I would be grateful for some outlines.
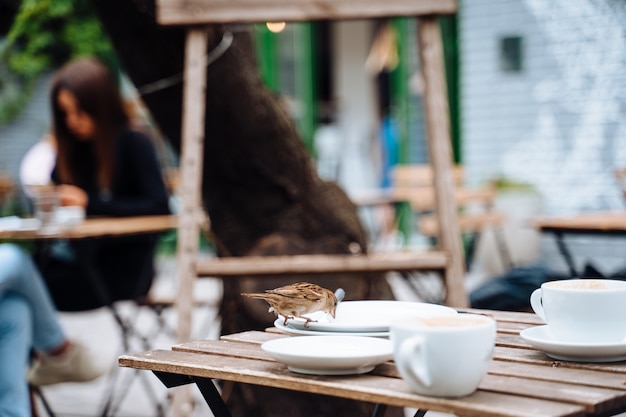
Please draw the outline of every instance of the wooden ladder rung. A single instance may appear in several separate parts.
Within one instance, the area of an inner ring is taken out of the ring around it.
[[[256,256],[219,258],[199,261],[196,267],[198,275],[223,277],[228,276],[297,274],[315,274],[345,272],[369,272],[423,270],[444,270],[448,264],[448,257],[446,253],[439,251],[428,251],[424,252],[407,252],[379,253],[363,255],[336,255],[318,254],[283,256]]]

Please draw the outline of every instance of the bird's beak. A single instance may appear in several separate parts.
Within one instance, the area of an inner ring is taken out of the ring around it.
[[[336,309],[337,308],[333,306],[330,311],[330,313],[333,319],[335,318]]]

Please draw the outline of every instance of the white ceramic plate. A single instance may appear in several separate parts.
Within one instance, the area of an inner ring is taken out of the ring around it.
[[[336,336],[291,337],[271,340],[262,344],[262,348],[277,360],[286,364],[291,371],[305,374],[324,375],[336,375],[359,374],[370,372],[377,365],[393,358],[393,348],[390,340],[367,337],[351,336]]]
[[[306,316],[317,321],[311,322],[305,327],[306,320],[301,318],[287,319],[287,325],[292,328],[310,331],[338,332],[345,333],[360,332],[388,332],[392,322],[401,319],[434,315],[457,314],[452,308],[435,304],[386,300],[366,300],[362,301],[347,301],[339,303],[334,321],[329,314],[322,312],[314,312]],[[278,317],[284,320],[283,316]]]
[[[306,336],[351,336],[374,337],[380,337],[385,338],[389,337],[389,331],[379,332],[330,332],[302,329],[293,327],[290,325],[283,325],[283,318],[279,317],[274,323],[275,327],[289,334],[295,335]]]
[[[555,339],[549,330],[547,324],[526,329],[521,332],[520,336],[534,347],[543,351],[549,356],[555,359],[568,361],[583,362],[613,362],[626,360],[626,342],[607,344],[597,344],[562,342]]]

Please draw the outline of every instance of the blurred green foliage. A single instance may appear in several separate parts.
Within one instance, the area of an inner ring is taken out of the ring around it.
[[[89,0],[22,0],[19,10],[0,50],[0,123],[8,122],[17,116],[29,98],[34,81],[45,71],[53,69],[72,59],[87,55],[97,56],[113,69],[119,67],[113,47],[105,34]]]

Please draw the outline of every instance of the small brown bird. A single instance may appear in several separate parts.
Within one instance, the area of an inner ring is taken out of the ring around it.
[[[302,315],[309,313],[320,311],[329,312],[334,319],[337,303],[337,298],[333,292],[318,285],[305,282],[301,282],[270,290],[266,290],[265,293],[242,293],[241,295],[252,298],[265,300],[270,306],[268,311],[284,317],[284,324],[286,325],[288,319],[298,317],[306,319],[305,328],[313,320]]]

